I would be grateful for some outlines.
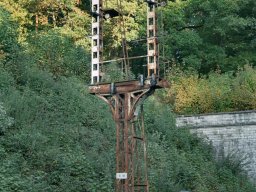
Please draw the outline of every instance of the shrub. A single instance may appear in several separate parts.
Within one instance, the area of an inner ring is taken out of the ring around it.
[[[6,112],[1,102],[0,104],[0,135],[4,134],[4,133],[8,127],[10,127],[13,123],[13,118],[9,117]]]
[[[202,113],[221,112],[241,110],[245,110],[256,109],[256,69],[246,65],[243,69],[239,70],[235,76],[229,73],[221,74],[217,72],[210,73],[207,77],[200,77],[194,72],[183,72],[179,69],[175,69],[170,72],[168,77],[172,87],[168,89],[162,96],[165,102],[171,104],[175,113],[182,114],[195,114]]]
[[[244,68],[237,72],[236,77],[233,82],[232,85],[232,95],[231,100],[232,98],[233,106],[234,110],[247,110],[256,109],[256,69],[251,67],[251,66],[246,65]]]

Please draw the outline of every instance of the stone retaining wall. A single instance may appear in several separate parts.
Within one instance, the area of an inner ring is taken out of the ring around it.
[[[182,128],[186,127],[190,129],[191,133],[195,133],[199,136],[203,138],[214,146],[216,153],[217,158],[221,156],[226,156],[231,154],[236,156],[240,159],[245,159],[248,163],[244,168],[247,172],[251,180],[253,180],[256,184],[256,111],[241,111],[243,112],[225,113],[211,114],[191,116],[180,116],[176,118],[176,123],[177,127]]]

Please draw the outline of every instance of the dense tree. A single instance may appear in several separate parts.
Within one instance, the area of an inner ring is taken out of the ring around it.
[[[59,32],[64,35],[71,37],[76,44],[84,47],[89,48],[89,39],[84,37],[88,37],[90,32],[89,33],[90,18],[88,13],[82,10],[83,7],[79,7],[76,0],[70,1],[58,1],[46,0],[42,1],[36,0],[25,1],[21,0],[17,1],[12,0],[10,1],[6,1],[0,2],[0,6],[4,7],[6,9],[12,14],[12,18],[16,21],[18,21],[19,27],[19,37],[20,41],[24,41],[28,35],[28,31],[32,31],[43,32],[52,29]]]
[[[212,70],[220,69],[224,72],[227,71],[234,70],[247,64],[256,65],[255,54],[256,51],[255,46],[255,1],[251,0],[244,1],[240,0],[235,1],[229,0],[208,1],[198,0],[192,0],[188,1],[181,1],[169,2],[168,7],[164,9],[164,25],[165,29],[168,33],[165,43],[166,57],[182,66],[186,68],[191,67],[197,70],[201,73],[207,73]]]
[[[0,7],[0,66],[5,64],[12,56],[13,58],[13,53],[15,53],[19,48],[17,44],[18,43],[17,38],[17,31],[18,25],[10,20],[10,14],[6,11]]]

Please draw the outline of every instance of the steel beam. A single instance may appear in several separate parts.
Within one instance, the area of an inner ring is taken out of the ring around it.
[[[169,87],[169,82],[163,79],[159,79],[156,83],[157,84],[152,84],[152,83],[151,79],[146,79],[143,83],[143,84],[138,80],[126,81],[111,83],[103,83],[95,85],[91,85],[89,88],[90,93],[93,94],[109,95],[117,93],[124,93],[137,91],[143,89],[149,89],[150,87],[154,87],[154,89],[157,89]]]
[[[158,56],[159,58],[158,47],[157,28],[157,20],[156,9],[158,5],[158,0],[147,0],[148,7],[147,8],[147,50],[148,56],[147,60],[148,78],[152,76],[154,74],[155,77],[159,77],[159,65]]]
[[[102,12],[103,8],[102,0],[92,0],[91,15],[92,13],[92,31],[91,48],[92,46],[91,53],[91,84],[99,83],[101,80],[101,76],[100,63],[102,62],[103,46],[103,35],[102,30],[103,10]]]

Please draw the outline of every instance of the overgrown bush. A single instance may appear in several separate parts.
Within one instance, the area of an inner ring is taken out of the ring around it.
[[[175,113],[182,114],[195,114],[202,113],[221,112],[241,110],[245,110],[256,109],[256,69],[248,65],[241,69],[234,75],[230,73],[221,74],[217,72],[210,73],[208,76],[199,77],[196,72],[187,71],[185,72],[178,69],[174,69],[170,72],[168,77],[170,81],[172,86],[162,95],[165,102],[171,104]]]
[[[55,77],[64,76],[69,77],[74,75],[84,80],[89,83],[89,79],[90,77],[89,73],[90,69],[88,54],[81,46],[76,45],[72,38],[62,35],[54,31],[49,31],[43,33],[39,35],[35,34],[31,35],[28,39],[29,45],[27,51],[31,63],[35,64],[42,69],[50,71]]]
[[[2,103],[0,103],[0,135],[3,134],[4,134],[4,133],[8,127],[10,127],[13,123],[13,118],[12,118],[7,115],[5,110],[3,106],[2,107]]]
[[[253,68],[249,66],[245,66],[245,68],[238,71],[232,85],[232,96],[231,98],[233,103],[234,109],[235,110],[245,110],[256,109],[256,68]]]
[[[85,88],[81,81],[74,78],[67,78],[63,77],[57,81],[48,73],[42,71],[36,69],[27,69],[25,77],[27,79],[26,84],[18,86],[18,89],[14,86],[5,87],[5,89],[0,89],[0,100],[4,102],[10,118],[9,118],[1,106],[1,131],[5,129],[3,136],[0,136],[1,161],[0,184],[0,191],[55,191],[80,191],[84,190],[89,191],[112,191],[113,185],[112,181],[114,157],[114,126],[104,104],[99,102],[87,93]],[[14,120],[13,127],[7,128]],[[97,110],[102,107],[101,113]]]
[[[9,59],[13,57],[15,52],[20,48],[18,48],[17,39],[17,31],[16,31],[18,26],[16,22],[15,24],[10,18],[10,14],[0,6],[0,67],[6,63]]]
[[[175,127],[174,117],[169,107],[159,103],[154,99],[152,98],[146,102],[145,110],[146,112],[145,117],[148,140],[148,157],[149,169],[150,191],[155,192],[176,192],[186,188],[187,191],[198,192],[217,192],[221,191],[225,192],[242,191],[255,191],[255,188],[247,180],[246,174],[242,174],[241,170],[242,166],[242,159],[233,156],[229,156],[218,161],[215,160],[212,147],[207,144],[195,135],[191,135],[187,129],[179,129]]]

